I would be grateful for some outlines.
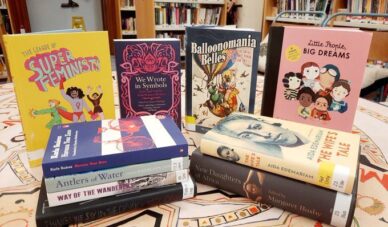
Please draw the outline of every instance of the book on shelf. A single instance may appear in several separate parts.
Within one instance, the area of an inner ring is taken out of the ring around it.
[[[331,0],[281,0],[276,2],[277,12],[278,14],[284,11],[303,11],[312,12],[314,11],[327,12],[330,7],[330,6],[333,1]],[[321,16],[320,15],[306,14],[304,14],[288,13],[282,15],[282,19],[284,17],[288,18],[307,19],[313,19]]]
[[[57,125],[52,128],[50,137],[47,146],[42,165],[43,170],[43,174],[46,178],[72,174],[111,168],[129,165],[169,159],[179,157],[184,157],[188,155],[188,147],[187,142],[171,117],[167,116],[162,116],[148,115],[150,116],[134,117],[116,120],[107,120],[69,124]]]
[[[380,14],[382,14],[387,13],[386,8],[387,3],[388,5],[388,0],[360,0],[352,1],[348,0],[346,6],[347,12],[354,13]],[[379,24],[383,23],[384,19],[383,17],[361,16],[347,15],[345,20],[349,22],[364,23]]]
[[[122,27],[123,33],[128,32],[135,32],[136,30],[136,18],[132,17],[124,17],[126,18],[122,18]]]
[[[351,226],[356,203],[358,176],[354,179],[355,185],[351,194],[346,194],[317,186],[300,181],[241,165],[203,154],[197,149],[192,153],[190,167],[190,172],[196,182],[208,185],[224,190],[235,193],[241,196],[246,197],[256,202],[260,202],[280,208],[293,213],[336,226]]]
[[[129,211],[182,200],[194,197],[197,192],[196,183],[190,178],[188,181],[183,182],[158,188],[146,189],[138,192],[126,193],[88,201],[76,203],[55,207],[49,207],[48,204],[47,194],[45,188],[44,181],[42,181],[42,185],[39,196],[36,212],[36,226],[63,226],[71,224],[78,224],[96,220],[100,218],[112,216]]]
[[[223,158],[241,164],[312,184],[338,191],[350,194],[352,192],[358,166],[358,158],[359,152],[360,136],[355,134],[288,121],[272,118],[236,112],[223,119],[202,137],[200,145],[202,153],[217,157]]]
[[[212,127],[219,120],[233,112],[248,112],[253,113],[256,93],[256,83],[260,37],[260,33],[252,30],[236,29],[231,29],[208,26],[200,26],[196,27],[186,27],[186,34],[187,38],[186,47],[186,129],[203,133]]]
[[[135,40],[114,40],[116,65],[117,72],[120,113],[122,118],[155,114],[156,115],[170,115],[175,121],[178,127],[181,127],[181,90],[180,53],[180,44],[178,39],[139,39]]]
[[[356,111],[358,97],[360,92],[368,55],[372,34],[354,29],[303,27],[291,26],[289,27],[271,27],[269,36],[268,49],[261,114],[267,116],[350,132],[352,127]]]
[[[3,36],[7,53],[23,128],[26,138],[26,147],[31,167],[41,164],[44,149],[47,143],[50,131],[54,125],[103,119],[110,119],[115,118],[111,67],[107,32],[79,32],[57,31],[60,33],[50,33],[7,35]]]
[[[141,191],[145,189],[162,187],[164,186],[182,182],[187,181],[189,178],[188,169],[176,171],[161,173],[154,174],[145,176],[121,180],[103,184],[101,184],[74,189],[50,193],[47,193],[48,202],[50,207],[58,206],[63,205],[85,201],[95,199],[131,192]]]
[[[106,169],[99,170],[76,174],[66,175],[56,177],[44,178],[45,183],[47,192],[50,193],[68,190],[90,186],[103,184],[112,182],[131,178],[147,176],[148,175],[166,172],[183,170],[189,167],[189,157],[180,157],[171,159],[151,162],[138,164],[134,164],[121,167]]]

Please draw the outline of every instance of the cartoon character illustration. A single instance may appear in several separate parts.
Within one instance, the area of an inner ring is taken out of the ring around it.
[[[322,95],[326,95],[330,93],[334,82],[339,80],[340,76],[340,72],[338,68],[334,65],[330,64],[327,64],[321,68],[320,73],[319,79],[319,83],[316,83],[314,88],[314,92],[318,93],[318,92]]]
[[[301,67],[301,72],[303,76],[303,82],[305,87],[310,87],[312,90],[317,82],[318,84],[318,80],[317,79],[320,73],[320,69],[318,64],[314,62],[305,62]]]
[[[297,95],[297,100],[298,100],[300,105],[298,105],[297,109],[298,115],[304,118],[304,119],[308,118],[311,114],[311,106],[315,101],[315,94],[311,88],[309,87],[302,87],[304,88],[300,89]]]
[[[204,106],[207,106],[212,113],[217,116],[222,117],[229,115],[232,112],[236,111],[238,107],[238,97],[239,91],[236,87],[236,76],[233,70],[227,70],[222,75],[218,75],[215,79],[209,83],[207,87],[210,97],[204,104]]]
[[[73,111],[72,121],[75,122],[81,121],[82,122],[86,121],[83,111],[85,108],[90,115],[92,119],[95,119],[95,116],[88,106],[83,98],[85,96],[81,88],[75,87],[71,87],[67,88],[66,93],[64,90],[64,86],[63,84],[65,80],[63,77],[60,82],[60,90],[61,94],[65,100],[69,102],[72,107]]]
[[[346,80],[341,79],[333,83],[333,88],[330,94],[332,98],[332,103],[329,108],[329,111],[338,111],[339,113],[343,113],[347,111],[348,107],[347,102],[343,101],[345,97],[349,95],[351,89],[350,86],[349,82]]]
[[[290,73],[286,73],[282,81],[285,88],[286,88],[284,92],[284,96],[286,99],[287,100],[296,100],[299,88],[303,85],[302,76],[302,74],[300,73],[288,72]]]
[[[46,128],[51,129],[54,125],[61,124],[62,124],[62,121],[61,116],[64,116],[67,120],[69,116],[69,115],[68,111],[67,113],[64,107],[60,106],[59,107],[60,102],[59,100],[51,99],[49,101],[48,99],[49,108],[37,110],[32,109],[31,111],[31,115],[34,117],[38,115],[50,114],[52,118],[51,119],[46,125]]]
[[[332,99],[330,95],[324,95],[326,96],[320,95],[316,96],[315,105],[311,112],[311,116],[316,119],[327,121],[331,120],[328,110],[332,102]]]
[[[87,97],[94,107],[93,112],[94,115],[98,115],[102,121],[104,118],[104,114],[101,106],[100,105],[100,101],[103,95],[103,92],[101,86],[99,86],[101,85],[97,86],[97,92],[94,92],[90,97],[90,93],[92,93],[92,87],[88,86],[87,91]]]

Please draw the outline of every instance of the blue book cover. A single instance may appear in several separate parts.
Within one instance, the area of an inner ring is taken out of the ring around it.
[[[122,118],[134,116],[155,115],[170,115],[175,121],[180,129],[181,123],[181,110],[180,45],[179,39],[138,39],[136,40],[114,40],[116,64],[118,83],[120,114]]]
[[[186,27],[187,42],[186,45],[186,128],[191,131],[196,131],[200,133],[205,133],[211,128],[221,119],[233,112],[246,112],[253,113],[255,100],[259,48],[261,33],[251,30],[229,29],[216,27],[209,27],[199,26],[199,27]]]
[[[134,117],[125,119],[113,120],[107,120],[58,125],[52,128],[51,133],[43,160],[43,173],[45,178],[111,168],[133,164],[169,159],[177,157],[183,157],[188,155],[188,146],[187,142],[171,117],[167,116],[162,116],[148,115],[150,116]]]

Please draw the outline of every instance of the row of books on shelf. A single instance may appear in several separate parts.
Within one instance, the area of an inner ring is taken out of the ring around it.
[[[211,24],[215,25],[219,24],[222,7],[198,7],[194,4],[167,3],[157,3],[155,9],[155,17],[156,25],[179,25],[202,24]]]
[[[353,30],[306,27],[274,27],[270,30],[267,68],[262,101],[261,117],[248,114],[254,112],[260,32],[204,26],[190,27],[186,27],[186,96],[185,123],[186,129],[204,134],[199,145],[202,153],[194,152],[189,171],[197,181],[231,191],[259,202],[266,202],[292,212],[339,226],[349,225],[354,207],[360,137],[350,134],[371,39],[370,33]],[[73,32],[60,34],[10,35],[4,36],[29,155],[32,166],[39,163],[39,152],[44,153],[43,167],[44,178],[37,211],[37,225],[61,225],[85,221],[128,210],[195,196],[195,186],[188,173],[188,144],[180,130],[182,122],[181,101],[180,39],[168,39],[114,40],[120,115],[121,120],[115,120],[115,112],[108,41],[107,32]],[[350,37],[357,37],[358,43],[348,42]],[[296,200],[301,194],[305,193],[305,199]]]
[[[182,34],[174,32],[159,32],[156,34],[156,38],[161,38],[159,39],[168,38],[173,38],[179,40],[180,44],[180,56],[185,55],[186,38],[185,34]]]
[[[0,8],[6,8],[7,7],[6,0],[0,0]]]
[[[329,9],[330,5],[330,2],[334,2],[331,0],[280,0],[276,1],[277,13],[280,13],[284,11],[321,11],[325,12]],[[311,15],[307,15],[309,14],[303,15],[292,14],[288,15],[283,15],[286,17],[290,17],[297,18],[302,17],[311,18],[315,16]]]
[[[134,33],[136,30],[136,18],[134,17],[130,17],[126,18],[122,18],[122,27],[123,33],[127,32],[128,33]]]
[[[354,1],[347,1],[347,9],[346,7],[347,12],[354,13],[366,13],[383,14],[387,14],[388,12],[388,1],[386,0],[358,0]],[[367,16],[347,16],[345,20],[353,22],[370,23],[388,23],[388,18]]]

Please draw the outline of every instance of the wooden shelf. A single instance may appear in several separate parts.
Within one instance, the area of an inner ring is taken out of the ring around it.
[[[136,31],[132,31],[122,30],[122,35],[137,35],[137,32]]]
[[[155,0],[155,3],[189,3],[206,4],[211,4],[215,5],[217,4],[221,5],[225,4],[225,1],[223,0]]]
[[[155,30],[158,31],[185,31],[185,26],[183,25],[155,25]]]
[[[123,11],[136,11],[135,7],[133,6],[129,6],[131,7],[121,7],[120,10]]]
[[[6,10],[8,8],[5,6],[0,6],[0,10]]]
[[[322,22],[322,20],[320,19],[309,19],[301,18],[304,16],[300,16],[300,18],[283,18],[283,17],[278,19],[277,21],[280,22],[296,23],[301,24],[318,24]],[[273,21],[275,18],[276,17],[269,16],[265,18],[265,19],[269,21]]]
[[[338,21],[334,21],[334,26],[349,27],[353,27],[365,29],[370,29],[382,31],[388,31],[388,24],[376,23],[377,24],[371,23],[354,22]]]

